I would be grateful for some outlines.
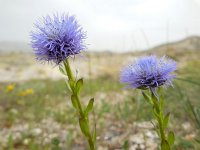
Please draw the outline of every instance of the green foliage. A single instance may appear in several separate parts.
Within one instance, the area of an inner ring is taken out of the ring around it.
[[[68,60],[67,58],[64,62],[64,68],[67,73],[68,81],[69,86],[71,90],[71,98],[72,104],[79,114],[78,119],[79,117],[79,125],[82,132],[85,136],[87,140],[90,147],[90,150],[95,150],[96,137],[95,136],[95,141],[94,143],[94,138],[90,131],[89,120],[88,114],[93,108],[94,98],[90,99],[90,100],[85,110],[83,110],[83,105],[80,100],[79,98],[80,96],[80,90],[83,85],[83,80],[82,78],[77,81],[74,78],[72,71],[69,64]]]
[[[163,123],[163,127],[165,130],[168,126],[169,118],[170,117],[170,113],[167,113],[164,118]]]
[[[171,150],[171,147],[174,142],[175,138],[174,137],[174,133],[172,132],[167,133],[166,128],[167,130],[169,119],[170,113],[166,113],[168,114],[164,115],[164,100],[162,96],[161,95],[161,90],[159,89],[157,93],[157,95],[156,96],[152,90],[151,93],[151,97],[146,94],[144,94],[144,91],[142,94],[148,103],[150,101],[150,103],[149,104],[153,106],[153,113],[155,117],[156,122],[157,120],[156,124],[153,123],[155,129],[160,139],[160,144],[161,150]],[[150,100],[148,100],[149,98]],[[152,104],[151,102],[152,100]],[[167,140],[166,138],[167,136]]]
[[[172,146],[173,145],[175,140],[175,136],[173,132],[171,130],[168,135],[167,140],[170,146]]]
[[[161,143],[161,150],[171,150],[170,146],[167,140],[163,140]]]
[[[124,143],[122,147],[123,147],[123,150],[129,150],[129,143],[127,139],[125,142],[124,140]]]
[[[62,150],[59,145],[60,143],[59,139],[57,138],[53,138],[51,142],[52,144],[52,149],[50,150]]]
[[[14,145],[12,135],[10,135],[8,139],[8,144],[7,142],[8,148],[8,150],[14,150]]]
[[[153,102],[150,96],[148,95],[144,92],[142,92],[142,94],[144,98],[148,103],[152,105],[153,103]]]
[[[87,137],[89,137],[90,132],[88,126],[86,118],[79,118],[79,123],[82,133]]]
[[[60,72],[64,75],[68,75],[67,74],[63,66],[61,64],[59,67]]]
[[[71,96],[71,100],[72,104],[74,107],[74,108],[78,110],[79,109],[77,101],[77,96],[72,94]]]
[[[76,92],[75,90],[76,94],[80,94],[80,89],[82,88],[83,84],[83,79],[82,78],[80,79],[76,82]]]
[[[89,102],[84,112],[85,115],[88,116],[88,113],[92,111],[94,102],[94,98],[91,98],[89,101]]]

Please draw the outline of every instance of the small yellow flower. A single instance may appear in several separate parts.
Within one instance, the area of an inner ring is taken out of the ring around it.
[[[34,90],[32,89],[28,89],[25,91],[27,95],[29,95],[34,94]]]
[[[19,92],[19,96],[23,96],[21,97],[29,95],[34,94],[34,90],[32,89],[26,89],[26,90]]]
[[[15,85],[13,84],[11,84],[6,87],[6,92],[10,92],[14,90]]]

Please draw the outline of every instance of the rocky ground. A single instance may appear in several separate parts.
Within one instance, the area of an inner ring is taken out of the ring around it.
[[[25,146],[30,144],[31,140],[34,138],[36,143],[39,145],[51,145],[52,139],[57,138],[60,142],[59,146],[64,149],[66,149],[66,139],[71,140],[67,142],[73,142],[73,146],[70,147],[71,150],[85,150],[86,144],[84,139],[79,136],[80,131],[76,132],[69,132],[75,130],[79,130],[75,125],[69,125],[65,126],[60,124],[56,122],[50,118],[47,118],[38,123],[31,125],[27,123],[18,123],[11,127],[2,129],[0,132],[0,145],[3,149],[6,148],[8,141],[10,135],[12,134],[12,138],[14,142],[15,148],[16,150],[20,150],[21,145]],[[97,140],[98,150],[124,150],[123,146],[126,141],[128,144],[129,150],[156,150],[157,148],[158,138],[155,132],[151,123],[149,122],[145,122],[135,123],[127,125],[117,123],[109,122],[106,128],[107,132],[100,136],[97,136]],[[191,124],[186,123],[181,126],[190,132],[191,129]],[[191,133],[184,137],[189,139],[194,138],[195,134]]]
[[[8,141],[10,135],[12,134],[12,137],[15,144],[16,149],[20,148],[20,144],[28,145],[32,138],[37,138],[36,143],[42,145],[51,144],[52,138],[57,138],[61,141],[60,146],[64,148],[64,143],[67,138],[73,137],[77,137],[77,135],[70,135],[68,131],[71,129],[76,130],[78,129],[72,125],[66,127],[62,126],[58,123],[51,119],[46,119],[41,121],[41,122],[31,126],[27,123],[23,123],[17,124],[9,128],[5,128],[0,131],[0,144],[4,149],[7,145]],[[157,146],[158,138],[156,134],[153,130],[152,125],[148,122],[143,122],[141,123],[136,123],[129,125],[128,129],[124,130],[120,124],[108,124],[108,131],[102,136],[97,138],[97,143],[100,142],[99,147],[98,145],[98,150],[122,150],[122,145],[124,141],[128,140],[130,150],[141,150],[148,149],[155,150]],[[80,140],[76,140],[74,144],[78,146],[71,148],[74,150],[85,150],[82,145],[85,145],[84,139],[82,140],[78,139]],[[26,135],[26,137],[23,136]]]

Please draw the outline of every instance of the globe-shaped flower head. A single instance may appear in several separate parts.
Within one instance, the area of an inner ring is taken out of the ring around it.
[[[44,17],[35,24],[36,30],[37,31],[32,32],[31,35],[32,41],[31,41],[33,49],[34,49],[36,56],[37,59],[43,61],[54,62],[57,64],[59,64],[67,58],[71,56],[73,56],[79,53],[87,47],[84,44],[84,40],[86,37],[85,32],[83,32],[82,28],[78,23],[74,16],[70,16],[65,14],[59,16],[58,14],[54,14],[52,17],[48,16]]]
[[[154,90],[158,87],[162,86],[163,85],[167,86],[172,84],[171,80],[176,76],[172,74],[171,73],[176,70],[176,62],[163,56],[162,58],[158,58],[155,56],[145,56],[147,57],[142,57],[136,60],[135,63],[129,65],[124,68],[121,73],[121,82],[122,82],[128,85],[128,87],[134,88],[145,89],[149,89]]]

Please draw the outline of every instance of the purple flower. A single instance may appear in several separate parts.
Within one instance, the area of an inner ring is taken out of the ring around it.
[[[87,47],[84,44],[84,40],[86,37],[85,32],[83,32],[82,28],[78,23],[74,16],[71,16],[64,14],[60,16],[58,14],[54,14],[51,18],[50,16],[43,17],[43,19],[35,24],[35,26],[37,30],[36,31],[31,33],[31,37],[32,39],[31,43],[35,53],[37,59],[43,61],[54,62],[57,64],[61,63],[63,61],[70,56],[73,56],[79,53]]]
[[[134,88],[145,89],[149,89],[154,90],[154,89],[163,85],[168,86],[168,85],[172,85],[171,80],[176,76],[172,74],[171,73],[176,70],[176,62],[163,56],[162,58],[158,58],[155,56],[145,56],[147,57],[142,57],[135,61],[136,62],[127,66],[122,70],[120,79],[121,81],[122,82],[128,85],[128,87]]]

